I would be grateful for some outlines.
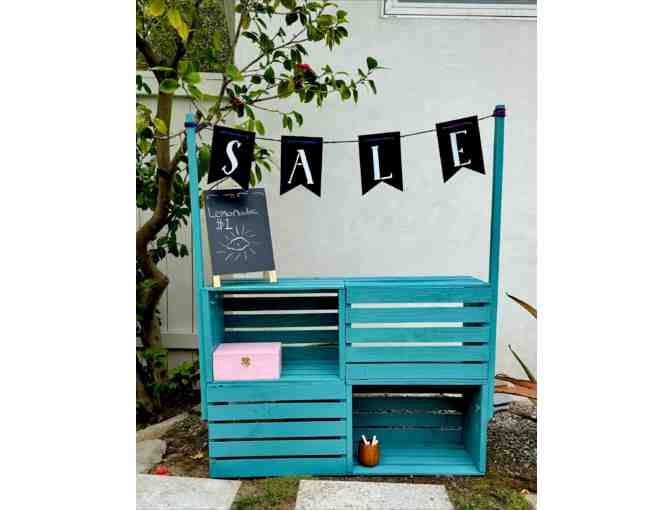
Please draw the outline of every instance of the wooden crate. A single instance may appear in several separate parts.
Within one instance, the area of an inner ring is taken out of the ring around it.
[[[345,349],[347,380],[353,384],[376,381],[393,383],[405,380],[452,380],[456,382],[471,381],[475,383],[487,381],[489,373],[491,321],[493,316],[491,307],[492,289],[482,281],[468,277],[425,279],[365,279],[346,281],[346,345]]]
[[[477,475],[485,473],[485,461],[487,433],[486,400],[487,391],[484,386],[462,385],[404,385],[400,386],[358,385],[350,387],[352,414],[352,461],[350,471],[357,475]],[[380,463],[374,467],[361,466],[357,461],[357,443],[363,433],[369,440],[375,435],[380,443]]]
[[[324,474],[342,474],[346,472],[347,410],[345,385],[341,382],[256,382],[236,383],[229,382],[208,384],[208,417],[210,476],[220,478]]]
[[[212,353],[219,344],[231,342],[282,342],[282,358],[281,381],[292,381],[327,379],[343,379],[344,368],[341,358],[343,354],[344,334],[342,325],[344,318],[339,309],[342,302],[342,282],[331,283],[323,287],[307,286],[303,289],[294,285],[272,284],[226,284],[222,291],[210,292],[210,304],[208,312],[209,336]],[[214,382],[209,366],[207,382]]]

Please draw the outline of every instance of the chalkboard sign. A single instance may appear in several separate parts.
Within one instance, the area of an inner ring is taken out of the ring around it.
[[[213,275],[265,271],[270,271],[275,269],[265,190],[258,188],[246,191],[240,190],[214,190],[205,192],[205,211],[211,258]]]

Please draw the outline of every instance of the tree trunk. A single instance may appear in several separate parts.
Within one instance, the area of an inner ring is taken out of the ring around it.
[[[136,298],[142,306],[141,333],[142,348],[161,347],[160,325],[156,312],[161,298],[170,281],[167,275],[160,271],[151,257],[149,250],[151,242],[155,240],[160,231],[166,226],[168,219],[170,202],[172,198],[172,185],[177,165],[171,159],[169,139],[157,139],[157,178],[158,182],[157,203],[152,215],[136,232],[136,260],[143,277],[153,280],[153,285],[147,288],[137,288]],[[166,126],[170,126],[173,100],[172,94],[158,93],[157,117],[164,121]],[[166,376],[165,368],[156,369],[150,365],[149,370],[154,376],[156,383],[164,380]],[[150,399],[139,378],[136,385],[136,398]],[[139,385],[143,386],[144,394],[139,393]]]
[[[146,411],[153,414],[155,410],[154,402],[150,397],[147,392],[143,378],[142,369],[136,357],[136,407],[138,403]]]

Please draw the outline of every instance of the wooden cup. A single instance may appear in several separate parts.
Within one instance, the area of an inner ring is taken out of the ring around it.
[[[373,445],[369,444],[365,444],[361,439],[358,446],[358,459],[360,464],[364,466],[371,467],[378,465],[380,458],[380,448],[379,450],[380,443]]]

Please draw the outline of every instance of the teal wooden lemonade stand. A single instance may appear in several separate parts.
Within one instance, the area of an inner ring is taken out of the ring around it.
[[[493,404],[505,108],[499,105],[494,112],[495,123],[492,202],[488,282],[469,276],[323,278],[281,278],[276,284],[258,280],[227,281],[217,288],[205,285],[198,186],[190,185],[195,293],[197,307],[203,420],[208,422],[210,475],[217,478],[298,475],[483,475],[486,468],[487,424],[493,413]],[[212,352],[223,342],[282,342],[282,372],[279,380],[216,382],[212,375]],[[380,463],[374,467],[360,466],[357,460],[357,443],[363,433],[369,438],[376,435],[380,443]],[[196,126],[191,113],[186,121],[190,183],[197,183]],[[418,327],[419,323],[450,323],[449,327]]]

